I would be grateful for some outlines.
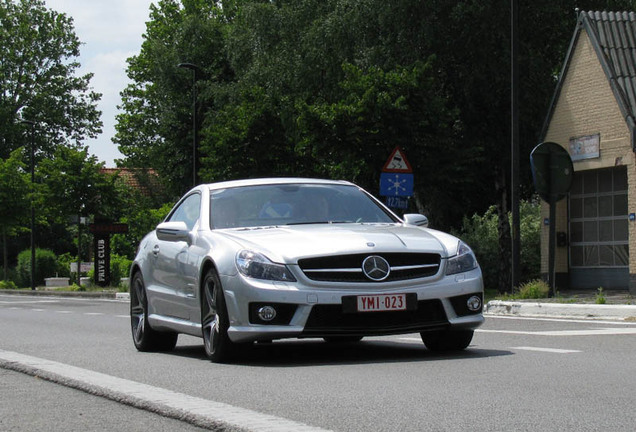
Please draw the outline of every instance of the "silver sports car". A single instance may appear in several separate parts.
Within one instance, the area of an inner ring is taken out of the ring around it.
[[[287,338],[323,338],[326,342],[358,341],[367,336],[419,333],[427,348],[438,351],[464,349],[470,344],[474,331],[484,320],[482,313],[483,290],[482,275],[474,254],[466,244],[451,235],[427,228],[427,219],[422,215],[406,214],[403,221],[367,192],[350,182],[294,178],[233,181],[200,185],[187,193],[175,206],[165,220],[141,241],[131,272],[131,325],[134,344],[139,351],[166,351],[174,348],[179,333],[202,337],[206,354],[214,362],[224,362],[233,358],[240,347],[253,342]]]

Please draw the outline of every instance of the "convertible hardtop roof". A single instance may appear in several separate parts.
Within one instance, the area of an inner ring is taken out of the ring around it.
[[[357,186],[351,182],[340,180],[312,179],[313,178],[260,178],[258,179],[251,179],[237,180],[214,183],[207,184],[207,187],[212,190],[239,187],[263,185],[294,184],[323,184]]]

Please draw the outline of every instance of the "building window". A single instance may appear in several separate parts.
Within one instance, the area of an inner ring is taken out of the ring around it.
[[[569,201],[570,229],[570,266],[574,268],[606,267],[623,268],[629,266],[628,235],[628,225],[627,174],[626,167],[613,168],[575,172]]]

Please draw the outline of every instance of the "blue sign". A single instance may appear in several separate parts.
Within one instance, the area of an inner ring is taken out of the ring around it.
[[[408,209],[408,199],[407,197],[395,196],[387,196],[385,200],[385,203],[388,207],[398,209],[404,209],[404,210]]]
[[[386,173],[382,172],[380,180],[380,195],[389,197],[392,196],[408,197],[413,195],[414,179],[414,175],[409,173]]]

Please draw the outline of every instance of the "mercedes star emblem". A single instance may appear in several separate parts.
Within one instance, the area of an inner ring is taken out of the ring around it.
[[[390,265],[385,259],[380,256],[374,255],[369,256],[363,261],[362,266],[363,273],[370,279],[374,281],[383,281],[389,276],[390,272]]]

